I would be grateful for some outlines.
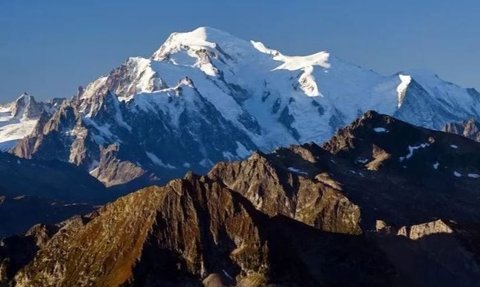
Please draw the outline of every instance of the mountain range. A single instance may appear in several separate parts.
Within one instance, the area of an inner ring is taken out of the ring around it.
[[[259,42],[243,40],[217,29],[202,27],[190,32],[174,33],[148,58],[131,57],[111,72],[78,89],[76,96],[41,102],[24,92],[15,102],[0,106],[0,239],[0,287],[155,286],[478,286],[480,275],[480,93],[443,80],[427,71],[404,71],[387,76],[353,65],[324,51],[306,56],[288,56]]]
[[[384,76],[344,61],[324,51],[308,56],[287,56],[258,42],[239,39],[223,31],[202,27],[190,32],[172,34],[150,58],[132,57],[108,74],[79,89],[78,94],[60,105],[55,112],[40,119],[31,133],[13,148],[13,153],[19,157],[66,161],[80,166],[108,186],[130,183],[134,186],[143,186],[150,183],[163,183],[190,170],[200,173],[206,172],[218,161],[243,159],[256,149],[267,153],[276,147],[309,142],[324,142],[338,130],[368,110],[375,110],[426,128],[442,129],[446,124],[472,118],[480,121],[480,95],[475,89],[466,89],[442,80],[434,74],[420,71],[402,72],[389,76]]]
[[[369,111],[321,146],[312,143],[281,148],[269,154],[257,152],[244,160],[218,163],[204,177],[190,173],[182,179],[175,179],[163,186],[152,186],[123,197],[87,216],[74,218],[58,225],[37,226],[24,236],[5,239],[0,252],[3,256],[4,281],[13,280],[14,286],[328,286],[451,286],[461,282],[461,286],[477,286],[480,273],[479,227],[480,144],[461,136],[417,127],[385,115]],[[14,248],[33,251],[17,255]]]

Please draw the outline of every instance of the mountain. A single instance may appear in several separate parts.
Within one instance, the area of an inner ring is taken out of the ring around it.
[[[15,286],[298,286],[453,286],[461,282],[462,286],[477,286],[480,275],[479,222],[480,144],[461,136],[417,127],[397,119],[374,112],[367,112],[321,146],[312,143],[280,148],[269,154],[257,152],[245,160],[217,163],[205,177],[190,173],[161,187],[149,187],[121,198],[86,217],[77,217],[54,227],[38,226],[26,236],[5,239],[0,248],[1,267],[3,283],[9,281]],[[17,258],[19,246],[25,246],[25,257]]]
[[[57,106],[61,103],[62,99],[54,99],[47,103],[37,102],[34,97],[24,92],[15,102],[9,103],[4,105],[0,105],[0,151],[6,151],[14,147],[17,141],[30,134],[33,130],[36,124],[42,115],[42,113],[47,113],[43,116],[47,117],[52,114]]]
[[[76,214],[84,214],[92,211],[98,205],[114,199],[119,193],[108,192],[103,184],[83,170],[71,164],[57,161],[26,160],[7,153],[0,152],[0,223],[0,238],[5,236],[23,232],[36,223],[57,223]]]
[[[446,125],[443,129],[443,131],[451,133],[458,134],[476,141],[480,143],[480,123],[474,119],[473,118],[468,120],[467,120],[460,123],[450,123]]]
[[[252,150],[270,151],[276,147],[313,141],[322,142],[331,137],[339,128],[352,121],[366,111],[372,109],[427,128],[441,129],[446,123],[471,118],[480,119],[480,95],[475,89],[465,89],[442,80],[436,75],[422,71],[401,72],[387,77],[348,63],[324,51],[309,56],[287,56],[258,42],[242,40],[222,31],[203,27],[187,33],[173,33],[150,58],[132,57],[107,75],[99,78],[78,91],[76,96],[62,105],[50,118],[40,121],[33,132],[14,147],[14,154],[26,158],[55,159],[79,165],[110,187],[133,181],[139,186],[154,182],[163,183],[172,178],[181,176],[189,169],[203,174],[218,161],[244,159]]]

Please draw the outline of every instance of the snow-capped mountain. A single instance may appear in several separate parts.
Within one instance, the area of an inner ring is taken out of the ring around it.
[[[49,115],[53,113],[55,106],[59,104],[60,100],[53,100],[49,103],[37,102],[34,97],[24,92],[15,102],[9,103],[4,105],[0,105],[0,151],[5,151],[11,149],[16,143],[20,139],[30,134],[33,130],[42,113],[45,112]]]
[[[203,27],[187,33],[173,33],[150,58],[132,57],[108,75],[99,78],[79,91],[77,96],[62,105],[52,117],[40,121],[30,136],[17,145],[13,151],[17,155],[28,158],[58,159],[71,162],[83,167],[109,186],[134,180],[164,180],[183,175],[186,170],[204,172],[217,161],[243,158],[256,149],[267,151],[279,146],[313,141],[322,142],[332,136],[336,130],[352,121],[367,110],[375,110],[424,127],[440,129],[447,123],[470,118],[480,119],[480,93],[473,89],[465,89],[442,80],[434,74],[415,71],[386,76],[348,63],[324,51],[309,56],[288,56],[259,42],[242,40],[222,31]]]

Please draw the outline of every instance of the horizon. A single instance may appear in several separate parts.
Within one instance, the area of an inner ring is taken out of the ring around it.
[[[417,11],[410,9],[409,0],[402,5],[389,5],[376,0],[368,2],[376,6],[353,3],[345,7],[341,5],[302,1],[303,5],[288,3],[271,9],[271,4],[246,1],[241,3],[213,1],[200,4],[190,0],[185,0],[178,3],[158,3],[148,0],[139,1],[133,4],[123,0],[98,3],[87,1],[67,4],[54,0],[50,6],[24,1],[0,3],[0,55],[0,76],[3,80],[0,90],[0,103],[10,102],[24,91],[38,99],[43,100],[59,97],[69,98],[75,94],[78,86],[84,86],[99,77],[106,74],[132,56],[149,57],[166,39],[171,33],[190,31],[202,26],[212,27],[229,33],[239,38],[258,41],[287,55],[307,55],[326,50],[340,59],[384,75],[390,75],[407,70],[428,70],[445,80],[466,88],[480,89],[480,79],[478,75],[480,39],[471,37],[480,21],[466,3],[479,4],[469,1],[451,4],[439,0],[434,7],[423,4],[416,4]],[[167,9],[180,8],[183,17],[160,12],[163,5]],[[289,17],[302,12],[305,17]],[[457,20],[445,23],[444,17]],[[186,5],[193,9],[182,10]],[[144,10],[147,3],[151,8]]]

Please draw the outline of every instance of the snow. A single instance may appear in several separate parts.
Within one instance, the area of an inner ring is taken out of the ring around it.
[[[244,145],[237,141],[236,142],[237,146],[236,153],[239,157],[244,158],[250,155],[251,151],[247,149]]]
[[[458,149],[458,146],[453,144],[451,144],[450,147],[454,149]]]
[[[473,173],[469,173],[467,176],[470,178],[474,178],[475,179],[480,178],[480,174]]]
[[[118,100],[115,100],[112,102],[114,103],[115,115],[115,119],[118,124],[122,127],[126,128],[127,130],[131,132],[132,130],[132,128],[124,121],[123,117],[119,104]],[[115,98],[116,99],[116,96],[114,96]]]
[[[455,122],[454,117],[466,119],[473,117],[479,120],[480,114],[480,101],[476,94],[455,84],[443,80],[437,75],[429,71],[416,69],[408,71],[408,74],[418,83],[427,94],[430,109],[427,109],[419,115],[425,117],[423,121],[418,121],[418,124],[428,124],[430,128],[441,129],[447,122]],[[437,113],[438,109],[442,109],[451,113],[452,117],[448,119],[444,117],[437,118]],[[427,117],[435,118],[433,120],[427,121]]]
[[[362,112],[373,109],[381,113],[394,114],[401,105],[402,96],[413,77],[406,74],[391,76],[384,76],[351,64],[337,58],[324,51],[305,56],[287,56],[276,50],[268,48],[261,42],[243,40],[213,28],[201,27],[190,32],[172,34],[150,59],[136,60],[138,70],[132,71],[134,82],[141,82],[142,91],[136,94],[151,95],[155,98],[170,93],[165,87],[176,87],[180,79],[186,76],[193,80],[194,85],[199,94],[209,101],[227,119],[246,133],[261,150],[269,150],[277,146],[310,141],[321,142],[330,138],[338,126],[333,127],[328,124],[332,116],[338,115],[344,124],[351,122]],[[296,139],[278,122],[279,114],[287,105],[294,121],[289,125],[298,132],[300,138]],[[261,128],[261,134],[252,133],[238,120],[241,115],[246,113],[254,117]],[[143,97],[138,106],[152,110],[168,110],[172,107],[164,107],[166,100],[153,100]],[[233,96],[232,85],[243,88],[247,95],[246,101],[238,102]],[[149,89],[152,81],[151,76],[165,85],[164,89]],[[429,122],[422,119],[423,115],[419,114],[410,122]],[[135,76],[143,70],[143,75],[150,75],[142,81]],[[278,113],[270,113],[275,102],[279,103]],[[270,95],[266,100],[261,98],[266,94]],[[325,111],[320,115],[318,106]],[[218,78],[221,71],[222,78]]]
[[[396,90],[397,92],[398,103],[397,105],[399,109],[402,106],[405,95],[408,87],[412,79],[412,77],[408,75],[404,75],[400,74],[398,76],[400,80],[400,84],[398,85]]]
[[[433,164],[433,168],[436,170],[438,170],[439,164],[439,162],[437,162]]]
[[[147,157],[155,164],[161,167],[169,169],[175,169],[175,167],[169,164],[166,164],[153,153],[149,152],[146,152]]]
[[[358,163],[364,164],[370,161],[368,160],[370,159],[365,158],[361,159],[363,158],[359,158],[355,161]]]
[[[453,173],[455,177],[462,177],[462,174],[456,171],[453,172]]]
[[[87,86],[84,90],[83,94],[81,96],[82,100],[84,98],[89,98],[91,97],[107,83],[108,78],[107,76],[103,76],[88,84]]]
[[[450,84],[427,72],[407,72],[386,76],[344,61],[325,51],[303,56],[288,56],[260,42],[243,40],[217,29],[201,27],[193,31],[172,34],[150,58],[131,57],[121,66],[122,75],[118,84],[107,86],[110,82],[118,81],[118,74],[98,78],[86,87],[81,98],[88,98],[111,89],[128,108],[127,113],[139,112],[162,114],[169,120],[166,125],[173,130],[179,128],[179,117],[185,111],[194,117],[205,117],[201,109],[207,101],[227,120],[244,133],[259,150],[269,151],[276,147],[313,141],[319,143],[329,139],[338,128],[349,123],[368,110],[375,110],[429,128],[438,128],[459,118],[480,117],[480,100],[474,98],[463,88]],[[425,89],[417,96],[412,89],[412,99],[416,96],[423,106],[402,105],[406,91],[413,81]],[[243,142],[223,154],[225,159],[235,159],[246,156],[250,152]],[[138,128],[127,124],[127,115],[115,105],[115,122],[130,131]],[[94,138],[98,141],[112,139],[110,127],[97,125],[98,133]],[[283,112],[288,113],[290,119],[288,125],[280,121]],[[258,131],[239,119],[251,118]],[[409,146],[409,153],[403,160],[412,156],[416,148]],[[374,131],[378,133],[389,132],[378,126]],[[191,83],[184,83],[187,76]]]
[[[94,127],[99,133],[100,134],[95,134],[94,137],[96,141],[98,144],[102,144],[108,141],[108,140],[112,140],[115,139],[115,135],[110,131],[110,124],[100,125],[93,120],[87,117],[83,119],[87,125]]]
[[[308,67],[319,66],[325,68],[329,68],[332,66],[328,62],[330,54],[326,51],[322,51],[315,54],[310,55],[306,56],[285,56],[281,54],[274,57],[274,59],[280,61],[285,62],[282,64],[273,70],[285,70],[294,71],[307,68]]]
[[[299,169],[292,167],[288,167],[288,170],[292,172],[297,174],[308,175],[308,173]]]
[[[388,131],[388,130],[382,127],[378,127],[374,128],[374,131],[378,133],[387,133]]]
[[[408,148],[409,152],[408,153],[405,157],[401,157],[400,160],[401,162],[405,160],[405,159],[409,159],[413,156],[415,151],[428,147],[431,144],[426,143],[422,143],[422,144],[415,146],[410,146],[409,144]]]
[[[14,102],[10,104],[5,105],[0,108],[0,151],[7,151],[14,147],[17,142],[31,133],[34,129],[37,123],[38,119],[29,119],[24,115],[23,110],[19,112],[20,117],[16,118],[13,115]]]
[[[175,33],[171,34],[167,40],[164,45],[162,45],[161,49],[154,54],[153,58],[161,57],[163,50],[167,50],[172,51],[172,50],[181,49],[182,46],[187,46],[194,49],[201,49],[207,47],[211,48],[215,48],[216,44],[212,42],[208,41],[209,31],[211,28],[204,27],[200,27],[191,32],[179,33]]]
[[[235,160],[236,158],[232,153],[227,151],[223,151],[222,154],[224,158],[230,161]]]

